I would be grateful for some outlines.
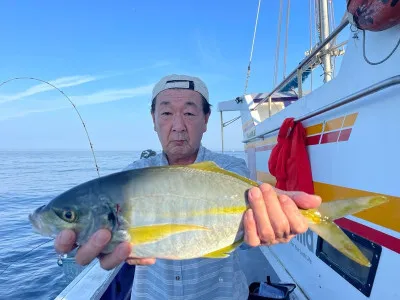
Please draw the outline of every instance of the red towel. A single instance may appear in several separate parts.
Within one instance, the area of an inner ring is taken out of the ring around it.
[[[294,118],[287,118],[284,121],[278,133],[277,144],[272,150],[268,163],[270,173],[275,177],[277,181],[275,186],[280,189],[288,191],[302,191],[310,194],[314,194],[314,190],[311,167],[308,155],[306,141],[306,132],[300,121],[295,123]]]

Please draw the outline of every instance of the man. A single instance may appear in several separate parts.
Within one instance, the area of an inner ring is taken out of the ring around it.
[[[163,152],[153,157],[136,161],[127,168],[182,164],[188,164],[208,160],[213,161],[223,168],[248,177],[249,171],[244,160],[229,156],[212,152],[201,145],[202,135],[207,129],[208,121],[211,113],[207,86],[198,78],[182,75],[171,75],[163,78],[154,86],[151,111],[154,127],[162,146]],[[212,259],[202,258],[178,261],[149,258],[137,258],[129,256],[133,245],[122,243],[110,254],[100,257],[101,266],[105,269],[111,269],[123,262],[137,265],[132,291],[132,299],[247,299],[248,295],[247,281],[241,269],[237,251],[243,251],[239,248],[226,259]],[[279,191],[267,184],[262,184],[258,187],[249,190],[249,200],[251,208],[244,214],[245,241],[249,246],[270,245],[287,242],[296,234],[307,231],[307,223],[297,208],[315,208],[320,204],[321,198],[299,192],[287,192]],[[76,261],[85,266],[97,257],[112,235],[106,230],[99,230],[87,244],[81,246],[76,255]],[[55,243],[56,249],[60,252],[69,252],[74,245],[75,237],[73,231],[65,231],[60,234]]]

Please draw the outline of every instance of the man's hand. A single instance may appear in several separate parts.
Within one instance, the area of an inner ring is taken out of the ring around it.
[[[263,183],[258,187],[254,187],[249,190],[248,196],[250,207],[246,212],[244,216],[245,241],[249,246],[272,245],[279,243],[287,243],[297,234],[306,232],[308,228],[307,220],[300,213],[299,208],[305,209],[316,208],[321,204],[321,198],[315,195],[311,195],[303,192],[289,192],[276,189],[270,185]]]
[[[77,252],[75,258],[77,263],[81,265],[87,265],[94,259],[98,257],[102,268],[108,270],[112,269],[124,261],[125,261],[129,264],[140,265],[149,265],[155,263],[155,259],[147,258],[137,258],[129,256],[131,252],[132,246],[127,242],[122,242],[114,249],[112,253],[105,255],[100,255],[101,251],[110,240],[111,238],[111,232],[105,229],[100,229],[92,236],[88,242],[80,247]],[[71,230],[63,230],[57,237],[55,241],[55,247],[57,252],[62,253],[70,252],[75,246],[76,234]]]

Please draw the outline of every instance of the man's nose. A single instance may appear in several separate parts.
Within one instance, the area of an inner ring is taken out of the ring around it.
[[[172,129],[175,131],[185,131],[186,127],[182,116],[178,114],[175,114],[173,120]]]

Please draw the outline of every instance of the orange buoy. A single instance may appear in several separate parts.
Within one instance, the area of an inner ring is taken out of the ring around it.
[[[363,30],[376,31],[382,31],[392,27],[400,23],[400,0],[347,0],[347,10],[351,17],[350,23],[354,24],[358,28]]]

